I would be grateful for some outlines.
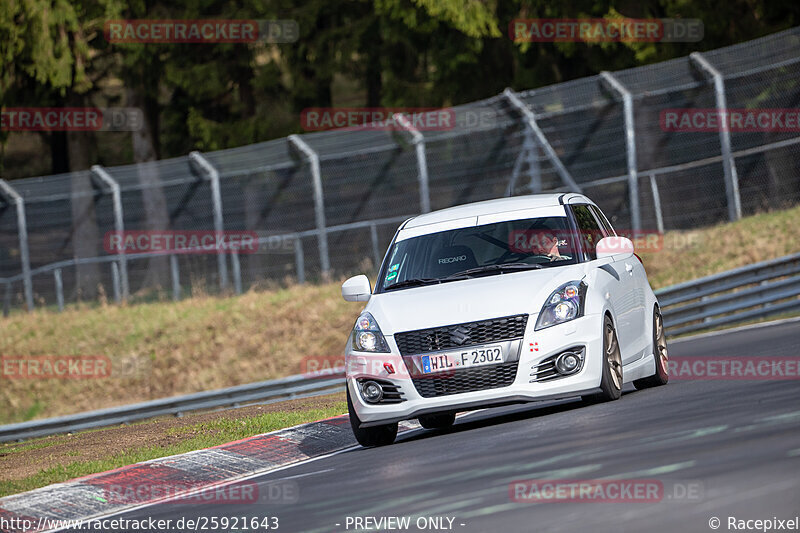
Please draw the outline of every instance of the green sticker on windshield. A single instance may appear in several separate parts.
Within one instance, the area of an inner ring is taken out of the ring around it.
[[[386,281],[390,281],[397,277],[398,273],[399,266],[399,262],[398,264],[391,265],[388,271],[388,273],[386,277]]]

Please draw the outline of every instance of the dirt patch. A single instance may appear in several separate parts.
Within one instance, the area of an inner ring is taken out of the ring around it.
[[[195,437],[204,431],[191,428],[199,424],[229,420],[237,421],[269,413],[289,413],[314,409],[330,409],[345,399],[344,393],[329,395],[199,414],[188,415],[182,418],[164,417],[142,423],[42,438],[20,443],[0,444],[0,481],[23,479],[45,469],[57,466],[65,466],[76,461],[85,462],[105,459],[117,455],[122,451],[131,449],[170,446]]]

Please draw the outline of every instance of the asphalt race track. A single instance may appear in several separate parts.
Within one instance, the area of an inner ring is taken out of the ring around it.
[[[356,531],[347,517],[411,517],[410,531],[416,531],[416,517],[450,517],[453,531],[490,532],[713,531],[708,520],[718,516],[722,524],[718,531],[728,531],[727,519],[792,519],[800,513],[800,380],[776,381],[740,380],[673,381],[665,387],[637,392],[629,385],[621,401],[585,407],[579,400],[523,405],[473,413],[460,419],[452,430],[445,432],[417,430],[404,435],[392,446],[376,449],[357,448],[254,478],[259,485],[292,479],[299,489],[297,502],[268,505],[204,505],[165,503],[117,515],[126,518],[168,518],[211,516],[248,517],[278,516],[280,531]],[[575,501],[520,503],[510,500],[509,484],[515,480],[596,479],[602,478],[659,480],[664,486],[659,502],[618,503]],[[799,356],[800,320],[669,343],[670,357],[719,356]]]

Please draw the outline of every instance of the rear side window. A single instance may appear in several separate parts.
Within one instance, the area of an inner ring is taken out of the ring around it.
[[[596,259],[596,250],[597,242],[604,237],[603,232],[597,220],[587,205],[582,204],[580,205],[572,205],[571,208],[575,217],[578,227],[579,237],[588,259],[591,260]]]

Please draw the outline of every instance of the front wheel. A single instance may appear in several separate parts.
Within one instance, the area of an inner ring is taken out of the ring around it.
[[[623,371],[622,366],[621,353],[617,337],[613,323],[609,316],[605,314],[603,324],[603,359],[601,383],[600,384],[601,392],[595,394],[581,397],[588,403],[597,403],[616,400],[621,397],[621,391],[623,383]]]
[[[668,355],[662,316],[658,307],[654,307],[653,326],[653,348],[655,361],[656,371],[654,375],[644,378],[636,380],[633,383],[636,389],[640,390],[646,388],[659,386],[667,384],[669,379],[668,370]]]
[[[357,442],[364,447],[374,447],[388,445],[393,443],[396,437],[398,430],[398,424],[396,423],[369,427],[363,428],[359,427],[361,423],[353,407],[350,395],[349,388],[347,389],[347,399],[348,409],[351,427]]]

